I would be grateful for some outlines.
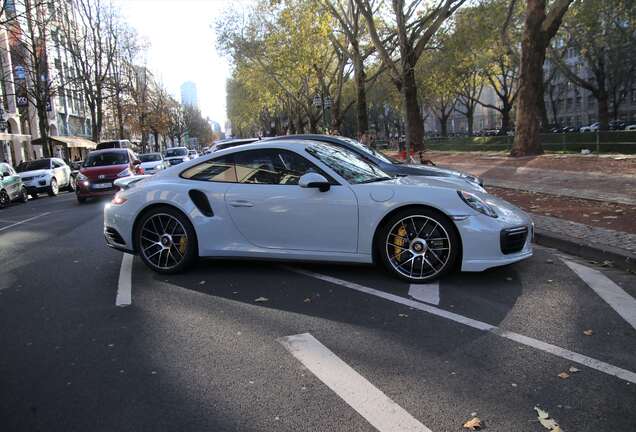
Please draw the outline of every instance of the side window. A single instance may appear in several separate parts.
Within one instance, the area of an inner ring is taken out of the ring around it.
[[[57,161],[58,160],[52,159],[51,161],[52,167],[53,169],[62,167],[62,164]]]
[[[251,150],[235,154],[235,159],[237,178],[240,183],[261,184],[297,185],[300,177],[308,172],[324,173],[309,161],[296,153],[291,151],[274,149],[268,149],[266,150]]]
[[[207,161],[185,170],[181,175],[182,178],[194,180],[217,182],[226,182],[237,183],[237,175],[232,156],[228,155],[222,157]]]

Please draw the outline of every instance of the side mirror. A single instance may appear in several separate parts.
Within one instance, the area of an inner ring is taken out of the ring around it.
[[[329,190],[331,185],[327,179],[323,175],[316,173],[311,172],[305,174],[301,176],[298,183],[300,187],[305,188],[318,188],[321,192],[325,192]]]
[[[141,164],[141,161],[136,159],[137,160],[133,160],[132,164],[133,166],[137,166]]]

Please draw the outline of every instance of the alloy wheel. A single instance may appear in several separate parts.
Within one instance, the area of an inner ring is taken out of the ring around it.
[[[445,268],[451,257],[451,242],[449,234],[443,226],[433,218],[425,215],[410,215],[400,220],[389,230],[386,240],[386,253],[390,264],[395,271],[411,279],[417,279],[421,280],[433,278]]]
[[[0,208],[3,208],[8,206],[10,202],[10,198],[6,191],[0,191]]]
[[[51,191],[53,195],[57,195],[59,191],[58,184],[57,186],[57,181],[54,179],[52,179],[50,185]]]
[[[183,262],[186,256],[189,239],[185,227],[178,219],[171,215],[164,213],[157,213],[145,220],[141,228],[139,240],[140,251],[147,262],[158,269],[166,271],[173,269]]]

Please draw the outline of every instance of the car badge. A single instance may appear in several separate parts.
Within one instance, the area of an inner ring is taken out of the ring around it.
[[[99,179],[104,179],[105,177],[105,175],[101,174],[103,175],[99,175],[98,178]]]

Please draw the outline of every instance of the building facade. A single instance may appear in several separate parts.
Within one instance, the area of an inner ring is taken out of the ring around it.
[[[198,108],[198,99],[197,88],[195,83],[191,81],[187,81],[182,84],[180,88],[181,94],[181,104],[191,106],[193,107]]]

